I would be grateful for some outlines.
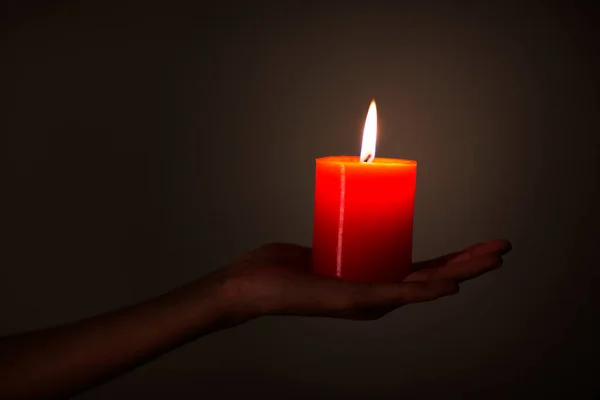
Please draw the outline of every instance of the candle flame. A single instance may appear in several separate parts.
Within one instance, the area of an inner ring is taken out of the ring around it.
[[[370,163],[374,160],[375,156],[377,133],[377,112],[375,100],[372,100],[368,111],[364,128],[363,133],[363,137],[361,150],[360,157],[360,161],[366,163]]]

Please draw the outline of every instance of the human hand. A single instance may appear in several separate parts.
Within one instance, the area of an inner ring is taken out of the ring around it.
[[[512,248],[507,240],[495,240],[485,243],[475,244],[461,251],[430,260],[413,264],[411,272],[403,282],[378,284],[349,282],[316,276],[310,272],[311,249],[287,243],[272,243],[258,248],[218,273],[224,278],[225,295],[229,304],[234,304],[239,318],[246,319],[264,315],[324,316],[363,320],[376,319],[403,305],[433,300],[459,292],[457,284],[502,266],[502,256]]]
[[[348,282],[316,276],[310,273],[311,249],[290,244],[270,244],[257,249],[231,265],[165,294],[141,303],[72,323],[0,339],[0,374],[8,379],[0,379],[0,393],[11,398],[65,398],[129,370],[197,337],[239,324],[252,318],[264,315],[326,316],[353,319],[376,319],[403,305],[435,299],[458,292],[458,283],[500,266],[503,254],[510,250],[510,244],[502,239],[472,246],[463,251],[413,265],[411,274],[402,282],[377,284]]]

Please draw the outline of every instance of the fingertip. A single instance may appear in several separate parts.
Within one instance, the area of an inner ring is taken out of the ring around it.
[[[495,248],[496,248],[502,253],[508,252],[512,249],[512,245],[510,241],[506,239],[500,238],[492,241],[489,243],[493,243]]]
[[[488,267],[490,269],[494,269],[499,267],[502,266],[503,262],[503,258],[502,258],[501,254],[495,253],[493,253],[488,255],[484,256],[485,263]]]
[[[507,253],[513,249],[513,245],[512,244],[509,240],[503,239],[504,241],[505,246],[504,246],[502,254],[506,254]]]
[[[495,263],[495,267],[498,268],[502,266],[504,262],[503,257],[500,255],[499,254],[496,258]]]
[[[495,253],[504,254],[511,250],[512,247],[509,241],[504,239],[495,239],[485,243],[469,248],[470,253],[474,256],[479,256],[484,255],[490,253]]]

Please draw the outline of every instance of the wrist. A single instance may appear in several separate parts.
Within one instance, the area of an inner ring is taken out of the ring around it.
[[[219,303],[224,315],[233,325],[237,325],[270,313],[272,311],[269,306],[268,297],[259,295],[263,291],[256,291],[254,280],[234,268],[225,268],[215,272],[213,277],[214,285]]]
[[[221,320],[222,324],[229,327],[238,325],[258,317],[263,314],[255,305],[246,285],[235,274],[231,274],[226,269],[217,271],[205,278],[209,281],[213,298],[221,316]]]
[[[210,332],[235,326],[240,324],[251,318],[245,311],[242,304],[232,292],[232,286],[230,280],[218,270],[153,300],[158,305],[151,308],[166,308],[169,321],[162,324],[166,326],[177,327],[176,330],[183,332],[194,337],[200,336]]]

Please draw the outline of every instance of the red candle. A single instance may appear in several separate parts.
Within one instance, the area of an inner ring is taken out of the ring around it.
[[[316,166],[315,204],[312,261],[313,272],[319,275],[351,281],[368,282],[389,282],[400,281],[408,275],[412,259],[412,244],[414,201],[417,161],[386,158],[375,158],[377,123],[376,105],[373,100],[368,112],[364,130],[361,156],[340,156],[317,158]]]

